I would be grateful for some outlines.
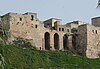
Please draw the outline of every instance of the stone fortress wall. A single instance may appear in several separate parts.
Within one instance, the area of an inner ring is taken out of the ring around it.
[[[12,13],[8,13],[2,16],[0,16],[0,29],[3,29],[4,31],[5,32],[2,34],[6,34],[7,38],[5,39],[10,43],[11,43],[18,38],[23,38],[29,40],[32,44],[34,46],[39,50],[60,50],[64,51],[69,50],[73,52],[75,52],[81,55],[86,56],[89,58],[99,58],[100,56],[100,17],[92,18],[92,25],[88,23],[86,23],[79,21],[75,21],[67,23],[62,25],[61,20],[62,19],[52,18],[44,21],[40,21],[37,17],[37,13],[31,13],[29,12],[24,14]]]

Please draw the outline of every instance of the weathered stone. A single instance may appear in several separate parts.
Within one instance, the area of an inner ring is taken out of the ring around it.
[[[40,21],[37,17],[37,13],[27,13],[23,14],[13,13],[9,13],[0,17],[0,29],[3,30],[3,35],[5,35],[6,41],[9,43],[14,43],[12,42],[18,38],[23,38],[29,40],[33,46],[34,46],[39,50],[60,50],[64,51],[65,50],[69,50],[73,52],[75,52],[88,57],[89,58],[99,58],[100,56],[100,24],[100,18],[93,18],[92,20],[92,24],[94,25],[90,25],[80,21],[75,21],[68,23],[64,25],[61,24],[61,19],[53,18],[49,19],[45,21]]]

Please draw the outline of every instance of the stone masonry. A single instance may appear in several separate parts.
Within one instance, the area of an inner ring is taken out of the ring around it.
[[[0,31],[0,35],[1,34],[6,36],[5,40],[6,38],[7,43],[11,43],[18,38],[22,38],[26,39],[31,42],[31,44],[39,50],[60,50],[64,51],[68,50],[74,52],[75,52],[81,55],[86,56],[89,58],[99,58],[100,56],[100,17],[92,18],[92,25],[88,23],[86,23],[79,21],[75,21],[64,24],[61,23],[62,19],[52,18],[45,21],[40,21],[37,17],[37,13],[31,13],[29,12],[24,14],[12,13],[8,13],[2,16],[0,16],[0,29],[4,31],[2,34]]]

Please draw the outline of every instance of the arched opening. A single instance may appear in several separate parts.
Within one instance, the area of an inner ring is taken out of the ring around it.
[[[77,36],[76,35],[72,35],[72,45],[75,50],[77,49]]]
[[[56,32],[54,35],[54,48],[58,50],[59,50],[59,36]]]
[[[68,36],[65,34],[63,37],[63,46],[64,50],[68,50]]]
[[[44,36],[45,38],[45,48],[46,50],[50,50],[50,35],[47,31]]]

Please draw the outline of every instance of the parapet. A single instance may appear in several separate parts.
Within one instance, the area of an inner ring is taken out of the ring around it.
[[[54,27],[56,25],[61,25],[61,21],[63,20],[55,18],[50,18],[52,19],[49,19],[45,21],[44,22],[44,26],[46,27],[50,26],[48,27]]]
[[[100,27],[100,17],[94,17],[96,18],[92,18],[91,21],[92,21],[92,25],[97,26],[95,27]]]

